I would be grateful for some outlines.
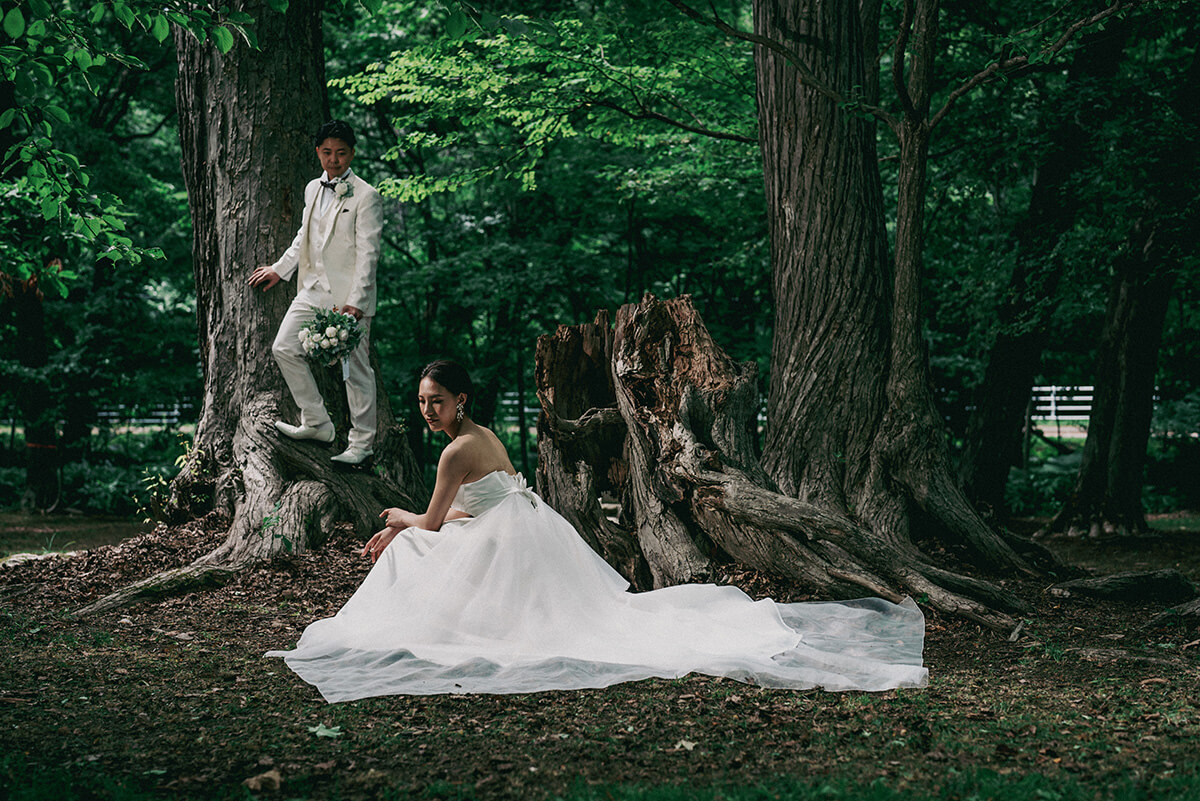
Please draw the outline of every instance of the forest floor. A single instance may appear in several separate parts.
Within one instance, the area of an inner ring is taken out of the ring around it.
[[[1124,603],[1052,596],[1045,582],[1006,582],[1036,607],[1015,639],[927,611],[928,688],[877,693],[767,690],[706,676],[625,684],[606,689],[513,696],[390,697],[330,705],[265,650],[290,647],[308,622],[335,612],[367,571],[358,537],[340,530],[323,550],[249,570],[224,587],[77,620],[67,614],[97,596],[168,566],[184,563],[218,544],[221,522],[204,521],[76,554],[0,568],[0,799],[126,798],[516,798],[1071,799],[1200,799],[1200,632],[1179,623],[1146,627],[1169,603]],[[1156,521],[1156,534],[1133,541],[1056,541],[1048,544],[1068,560],[1101,573],[1172,566],[1200,584],[1200,518]],[[728,576],[753,595],[805,601],[804,592],[745,573]]]

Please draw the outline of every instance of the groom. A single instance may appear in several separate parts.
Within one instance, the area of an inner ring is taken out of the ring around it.
[[[350,171],[356,139],[350,125],[337,119],[322,126],[315,137],[316,153],[325,174],[306,185],[303,221],[291,246],[275,264],[259,266],[249,278],[249,285],[267,290],[298,272],[298,291],[281,324],[271,349],[302,416],[299,427],[278,420],[275,427],[287,437],[329,443],[335,439],[335,428],[322,399],[299,340],[299,330],[313,320],[317,310],[336,307],[356,318],[365,335],[348,359],[347,397],[351,420],[347,449],[331,459],[345,465],[359,465],[372,455],[377,423],[375,377],[368,360],[370,323],[376,307],[376,273],[382,226],[381,198],[375,189]]]

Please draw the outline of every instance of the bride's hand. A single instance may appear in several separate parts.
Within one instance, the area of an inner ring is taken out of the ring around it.
[[[413,525],[415,525],[413,513],[407,511],[399,508],[389,508],[382,511],[378,517],[386,519],[386,525],[391,528],[403,529]]]
[[[390,526],[378,532],[370,539],[362,551],[362,555],[370,557],[373,563],[376,562],[379,557],[401,529]]]

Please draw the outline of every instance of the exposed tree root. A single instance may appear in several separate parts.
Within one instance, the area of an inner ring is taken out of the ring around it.
[[[592,325],[564,328],[538,342],[538,386],[543,405],[539,451],[539,489],[555,509],[594,532],[589,541],[603,540],[602,554],[622,553],[618,561],[609,560],[638,586],[636,553],[646,560],[655,587],[707,578],[714,558],[728,558],[751,567],[804,582],[840,599],[873,595],[898,601],[907,593],[929,607],[1007,632],[1017,624],[1011,614],[1029,612],[1030,606],[996,584],[934,566],[907,537],[907,525],[897,534],[833,504],[808,502],[779,493],[757,463],[753,444],[758,404],[753,365],[735,365],[711,340],[687,298],[663,302],[650,298],[621,309],[611,336],[604,314]],[[958,521],[948,538],[959,543],[968,532],[975,538],[976,551],[990,566],[1033,572],[1023,556],[977,521]],[[598,524],[597,477],[603,475],[603,487],[621,503],[621,525]],[[926,487],[925,497],[908,502],[948,512],[927,500],[934,493]],[[568,464],[569,485],[552,477]],[[587,352],[590,367],[580,371],[580,355]],[[625,426],[620,437],[614,411]],[[627,470],[612,468],[624,460]]]
[[[233,578],[247,563],[232,565],[207,564],[199,560],[189,565],[159,573],[124,587],[73,612],[73,616],[80,617],[109,611],[143,601],[151,601],[195,591],[220,587]]]
[[[377,514],[389,505],[423,509],[427,499],[417,493],[423,488],[405,490],[392,476],[417,475],[409,452],[398,435],[383,438],[375,469],[335,469],[330,461],[330,448],[315,443],[292,441],[278,434],[273,424],[278,415],[272,398],[263,393],[246,406],[232,444],[233,459],[215,479],[219,494],[233,498],[235,511],[227,537],[221,546],[189,565],[148,577],[77,610],[76,615],[95,614],[135,602],[209,588],[223,583],[247,565],[267,560],[281,553],[299,553],[322,544],[336,521],[348,520],[365,536],[381,527]]]
[[[1129,601],[1159,601],[1171,603],[1189,600],[1197,596],[1196,587],[1179,571],[1172,569],[1127,572],[1095,577],[1083,578],[1056,584],[1049,589],[1050,593],[1061,597],[1082,596]]]
[[[1152,627],[1171,625],[1181,625],[1200,626],[1200,597],[1187,602],[1170,608],[1152,618],[1147,622],[1146,627]]]

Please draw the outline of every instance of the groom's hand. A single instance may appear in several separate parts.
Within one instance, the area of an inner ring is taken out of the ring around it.
[[[255,269],[248,281],[249,284],[256,287],[261,286],[264,291],[268,290],[281,280],[279,274],[267,265],[262,265]]]
[[[363,312],[356,307],[348,305],[340,307],[340,311],[345,314],[352,315],[356,320],[361,320],[363,316]]]

